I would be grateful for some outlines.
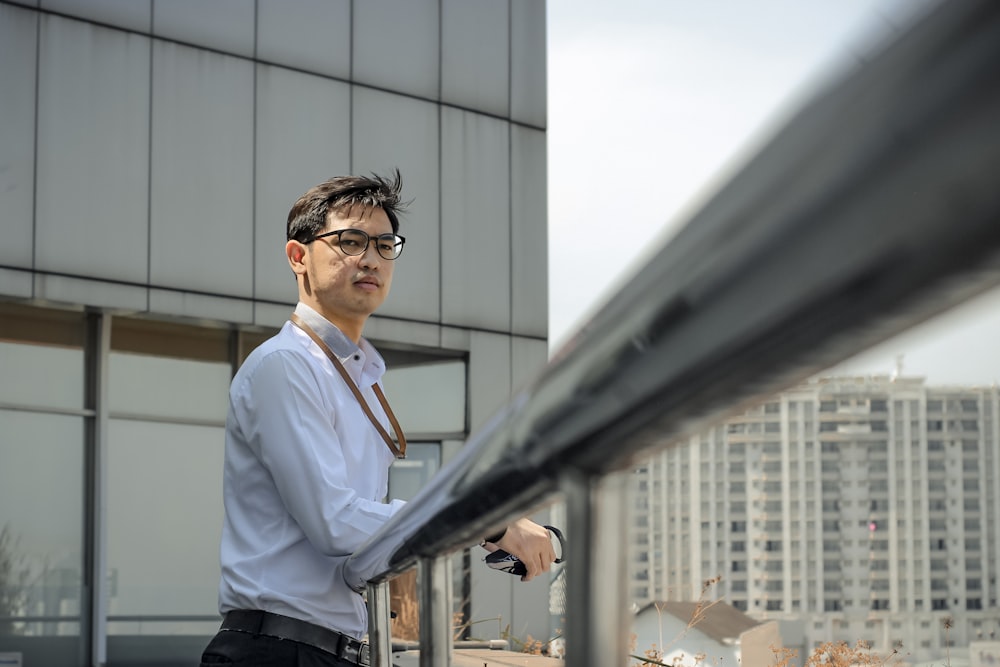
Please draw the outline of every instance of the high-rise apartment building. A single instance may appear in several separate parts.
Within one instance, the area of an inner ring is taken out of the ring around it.
[[[935,659],[950,646],[966,646],[970,641],[1000,639],[998,571],[1000,567],[1000,388],[927,386],[921,378],[885,377],[830,377],[798,386],[697,436],[687,444],[658,453],[636,472],[636,519],[632,595],[637,604],[658,600],[723,599],[755,617],[799,621],[804,630],[806,649],[828,640],[867,641],[879,652],[895,649],[918,660]],[[722,577],[703,592],[706,580]]]

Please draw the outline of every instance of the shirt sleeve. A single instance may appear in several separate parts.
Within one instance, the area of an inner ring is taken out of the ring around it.
[[[238,394],[242,399],[235,408],[249,446],[271,477],[285,508],[317,550],[329,556],[345,556],[354,552],[405,504],[398,500],[388,504],[360,496],[351,483],[345,463],[343,445],[334,429],[330,406],[323,402],[319,381],[309,359],[288,350],[279,350],[267,355],[248,376]]]

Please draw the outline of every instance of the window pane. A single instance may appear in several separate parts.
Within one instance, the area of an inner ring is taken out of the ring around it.
[[[209,362],[112,352],[109,363],[109,409],[114,416],[137,415],[224,423],[227,408],[230,367],[228,363]]]
[[[465,417],[466,395],[464,361],[450,361],[387,370],[384,381],[387,397],[405,433],[452,433],[465,431]]]
[[[406,459],[395,461],[390,469],[389,486],[389,497],[394,499],[411,500],[416,494],[440,468],[441,450],[439,443],[418,443],[410,442],[407,448]]]
[[[0,581],[0,652],[13,651],[23,652],[25,664],[76,664],[80,629],[79,619],[81,599],[82,523],[83,417],[0,410]]]
[[[406,459],[395,461],[389,471],[389,497],[394,499],[411,500],[437,471],[441,464],[441,443],[411,442],[407,446]],[[419,640],[419,612],[417,600],[416,570],[414,569],[390,581],[390,605],[392,609],[399,610],[391,625],[391,631],[394,639],[411,640]],[[459,591],[463,590],[463,578],[467,576],[462,565],[463,554],[457,554],[453,566],[454,590]],[[454,602],[456,611],[463,611],[461,597],[457,596]]]
[[[84,362],[82,349],[45,345],[0,342],[0,403],[6,403],[50,408],[80,410],[83,406],[84,374]]]
[[[109,635],[211,635],[217,626],[218,554],[222,517],[221,483],[224,434],[223,428],[111,419],[108,438],[108,511]],[[163,620],[164,615],[183,618]]]

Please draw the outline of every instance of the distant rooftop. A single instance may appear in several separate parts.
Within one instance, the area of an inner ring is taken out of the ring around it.
[[[734,607],[721,601],[711,602],[661,602],[649,603],[638,611],[639,615],[651,607],[671,615],[720,643],[735,643],[742,633],[760,624],[760,623]]]

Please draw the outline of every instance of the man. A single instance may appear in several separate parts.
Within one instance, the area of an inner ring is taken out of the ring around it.
[[[365,665],[369,652],[359,641],[366,633],[367,615],[363,598],[348,587],[341,574],[345,560],[404,505],[399,500],[386,504],[388,469],[398,452],[387,432],[391,424],[403,450],[406,442],[379,387],[385,366],[376,349],[361,336],[366,322],[386,298],[405,239],[398,235],[401,185],[398,170],[393,177],[335,177],[307,191],[288,214],[286,256],[297,282],[299,302],[289,323],[249,355],[232,382],[227,420],[224,477],[225,516],[221,548],[220,610],[224,617],[222,628],[203,653],[202,665]],[[555,555],[546,530],[523,518],[509,525],[504,533],[489,538],[495,545],[522,558],[528,570],[526,580],[548,570]]]

